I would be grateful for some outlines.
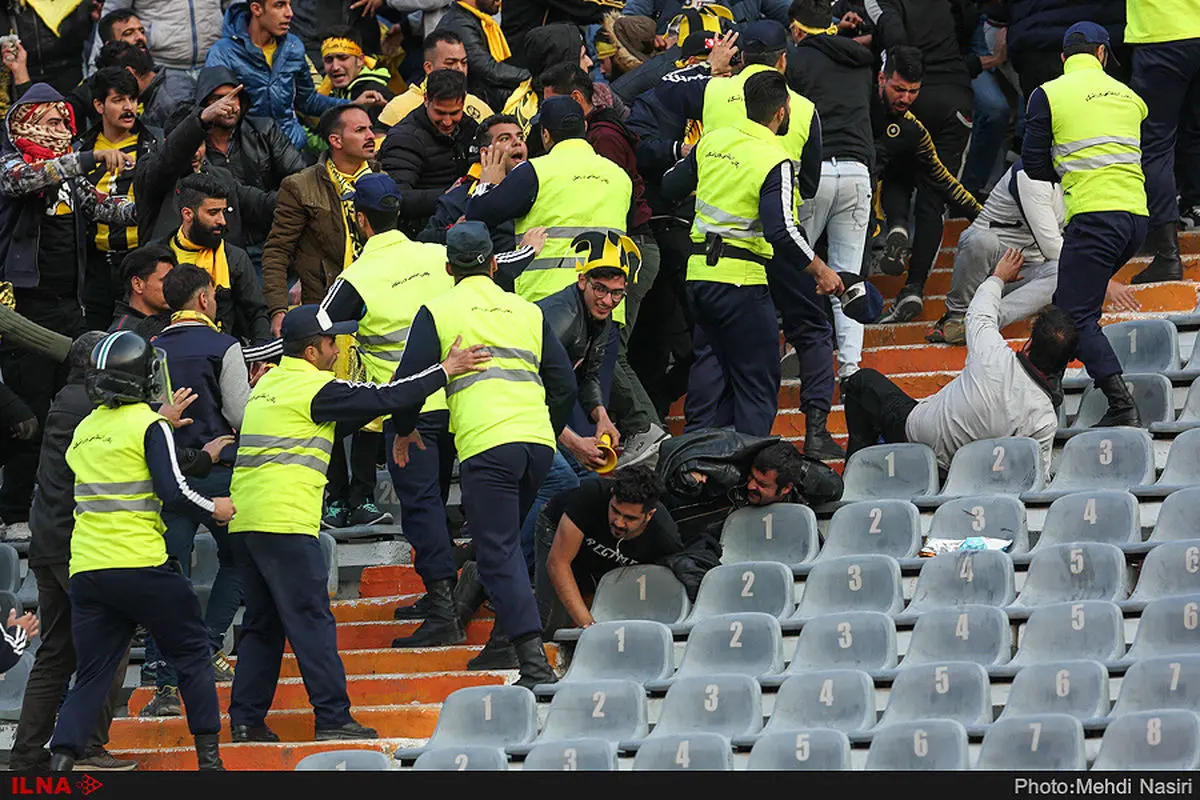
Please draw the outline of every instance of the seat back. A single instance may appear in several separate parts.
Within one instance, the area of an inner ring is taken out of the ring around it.
[[[761,729],[763,720],[762,695],[759,683],[753,678],[743,675],[714,674],[709,676],[692,676],[678,679],[670,687],[663,702],[660,718],[646,741],[671,734],[703,731],[721,734],[731,739],[756,733]]]
[[[683,621],[691,608],[685,588],[670,568],[659,565],[636,565],[612,570],[602,576],[595,593],[591,613],[596,622],[623,620],[650,620],[670,625]]]
[[[966,725],[986,725],[992,721],[992,702],[987,673],[983,666],[973,662],[944,662],[939,664],[924,664],[901,668],[893,683],[887,707],[879,723],[880,727],[900,722],[931,719],[951,719]]]
[[[782,563],[769,561],[722,564],[704,574],[698,593],[695,607],[689,620],[698,621],[708,617],[741,612],[761,612],[777,617],[787,617],[794,611],[794,578],[790,569]]]
[[[1040,490],[1044,485],[1044,472],[1041,453],[1037,441],[1029,437],[1000,437],[972,442],[958,449],[954,454],[942,494],[949,496],[961,496],[985,494],[1017,495],[1023,492]]]
[[[951,608],[931,609],[920,614],[915,625],[904,660],[901,664],[902,669],[915,664],[940,663],[947,661],[967,661],[987,666],[1008,663],[1012,652],[1012,634],[1008,617],[1002,609],[992,606],[970,604]]]
[[[567,683],[559,687],[552,699],[544,727],[537,741],[542,742],[583,738],[600,738],[614,743],[643,738],[649,731],[646,694],[640,683],[628,680],[593,680]]]
[[[1013,660],[1013,664],[1022,665],[1061,660],[1091,660],[1103,663],[1113,662],[1123,657],[1125,652],[1124,625],[1121,609],[1111,601],[1089,600],[1039,606],[1032,613],[1024,627],[1018,652]]]
[[[1095,661],[1065,660],[1030,664],[1023,667],[1014,678],[1001,717],[1043,713],[1064,713],[1085,720],[1106,716],[1110,709],[1109,674],[1104,665]]]
[[[1200,485],[1200,428],[1194,428],[1178,434],[1172,441],[1165,466],[1158,482],[1165,486],[1191,486]]]
[[[1010,495],[991,495],[972,495],[956,498],[940,505],[935,511],[930,525],[929,538],[957,540],[975,536],[1012,541],[1007,551],[1010,555],[1029,551],[1029,543],[1025,507],[1018,497]]]
[[[747,770],[771,770],[834,771],[850,769],[850,742],[845,733],[827,728],[817,728],[808,730],[784,730],[774,733],[765,733],[755,743],[750,753],[747,765]]]
[[[722,529],[721,539],[723,563],[729,564],[748,561],[777,561],[792,567],[806,563],[816,556],[819,546],[816,516],[810,507],[794,503],[775,503],[764,507],[748,506],[736,510],[727,517]]]
[[[962,724],[952,719],[925,719],[917,721],[889,725],[877,731],[872,739],[865,766],[866,770],[905,771],[927,771],[966,770],[970,768],[967,733]]]
[[[461,688],[451,693],[442,704],[435,730],[428,744],[430,748],[439,747],[482,746],[502,748],[531,741],[537,733],[536,702],[532,691],[515,685],[491,685]]]
[[[985,734],[976,768],[987,770],[1084,770],[1087,766],[1084,744],[1084,732],[1080,721],[1072,715],[1043,713],[1034,715],[1006,717],[994,723]]]
[[[1136,585],[1130,599],[1137,601],[1149,601],[1176,595],[1200,595],[1200,539],[1190,541],[1164,542],[1150,550],[1142,564]]]
[[[1106,728],[1093,770],[1152,770],[1193,771],[1200,768],[1200,716],[1191,711],[1164,709],[1127,715],[1112,721]]]
[[[831,518],[825,540],[818,561],[842,556],[874,553],[886,555],[899,559],[914,557],[921,544],[921,533],[919,511],[909,500],[881,499],[856,502],[840,507]]]
[[[20,656],[15,665],[6,672],[0,675],[0,720],[15,722],[19,720],[25,692],[34,662],[34,654],[27,651]]]
[[[1167,496],[1160,507],[1154,530],[1148,541],[1154,543],[1200,539],[1200,515],[1195,512],[1195,508],[1200,508],[1200,486],[1195,486],[1174,492]]]
[[[692,732],[647,739],[640,747],[631,767],[634,771],[653,770],[729,771],[733,769],[732,747],[728,738],[719,734],[703,732]]]
[[[876,721],[876,708],[874,684],[870,676],[861,670],[847,669],[836,669],[801,673],[789,676],[779,688],[773,712],[763,733],[811,728],[827,728],[847,732],[865,731],[873,727]]]
[[[886,614],[874,611],[848,611],[828,614],[812,618],[806,622],[800,633],[788,672],[793,673],[834,668],[850,668],[871,671],[892,669],[897,664],[897,636],[895,622]]]
[[[1124,555],[1117,546],[1107,543],[1078,542],[1040,547],[1031,560],[1024,586],[1014,604],[1026,607],[1087,600],[1124,601],[1128,592],[1128,578]]]
[[[21,587],[20,564],[20,556],[16,549],[7,543],[0,543],[0,590],[15,593],[19,591]]]
[[[203,532],[195,535],[191,569],[191,579],[194,586],[211,589],[220,567],[216,542],[211,532]]]
[[[424,750],[414,763],[411,769],[434,771],[499,771],[508,769],[507,756],[502,748],[482,745],[465,745],[440,747]]]
[[[1049,490],[1068,492],[1106,488],[1125,489],[1153,482],[1156,475],[1150,435],[1144,430],[1128,427],[1112,427],[1083,432],[1069,439],[1063,449],[1058,468],[1050,485]]]
[[[959,550],[939,554],[922,565],[913,596],[906,613],[922,613],[932,609],[959,606],[969,604],[1004,606],[1011,604],[1015,596],[1014,566],[1011,557],[1003,551],[987,550]]]
[[[1102,329],[1119,360],[1124,373],[1158,373],[1180,369],[1180,358],[1177,328],[1172,321],[1164,319],[1139,319],[1105,325]]]
[[[795,617],[806,620],[825,614],[849,611],[877,611],[891,615],[900,611],[903,602],[901,591],[899,562],[887,555],[867,554],[822,560],[815,564],[805,580],[803,592]]]
[[[553,741],[535,745],[527,754],[521,768],[526,771],[614,771],[618,769],[618,758],[617,747],[613,742],[597,738],[582,738],[578,739]]]
[[[1173,422],[1175,418],[1172,384],[1164,374],[1137,374],[1125,371],[1123,378],[1138,410],[1142,427],[1147,427],[1154,422]],[[1091,428],[1101,420],[1108,408],[1107,398],[1098,387],[1091,385],[1084,391],[1079,411],[1072,428]]]
[[[295,766],[295,771],[382,771],[391,769],[393,760],[387,755],[378,751],[353,749],[318,752],[305,757]]]
[[[936,494],[938,484],[938,470],[933,452],[927,445],[914,443],[899,443],[870,446],[855,452],[847,461],[843,476],[844,487],[842,500],[849,501],[890,498],[909,499],[916,496]]]
[[[1129,659],[1151,658],[1162,655],[1187,654],[1200,653],[1200,593],[1162,598],[1149,602],[1142,611],[1135,638],[1128,654]]]
[[[562,678],[562,683],[600,679],[629,679],[640,683],[668,678],[674,670],[674,645],[670,629],[662,623],[646,620],[624,620],[595,623],[584,630],[577,643],[566,674]]]
[[[1185,709],[1200,713],[1200,653],[1144,658],[1132,664],[1124,676],[1112,715],[1117,717],[1129,714],[1160,709]]]
[[[721,615],[701,620],[691,629],[677,676],[703,676],[719,673],[745,674],[753,677],[776,674],[783,670],[784,660],[781,626],[777,618],[769,614],[754,612]]]
[[[1141,541],[1141,527],[1138,501],[1131,493],[1121,490],[1098,490],[1072,493],[1054,500],[1047,512],[1041,534],[1033,549],[1035,553],[1047,546],[1072,542],[1105,542],[1119,546]]]

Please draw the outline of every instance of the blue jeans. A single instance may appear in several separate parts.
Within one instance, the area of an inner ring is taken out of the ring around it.
[[[985,70],[972,80],[972,89],[974,96],[973,123],[971,141],[962,172],[962,185],[975,194],[988,185],[998,161],[1011,113],[1008,101],[998,82],[996,70]],[[972,53],[981,56],[991,54],[985,38],[986,19],[981,17],[972,39]]]
[[[533,503],[523,522],[521,530],[521,543],[522,551],[532,576],[536,567],[535,554],[536,541],[535,536],[537,515],[550,499],[560,492],[580,486],[580,479],[562,452],[556,449],[548,472],[537,492]]]

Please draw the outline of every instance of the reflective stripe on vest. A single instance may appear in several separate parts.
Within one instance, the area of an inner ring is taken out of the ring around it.
[[[466,342],[485,344],[492,357],[485,371],[454,377],[447,386],[446,391],[450,413],[450,423],[460,461],[499,445],[518,442],[542,444],[552,448],[556,445],[539,372],[543,324],[542,312],[537,306],[499,288],[489,277],[473,276],[464,279],[452,290],[425,304],[434,319],[443,358],[458,335]]]
[[[163,564],[167,557],[163,535],[165,528],[160,515],[162,504],[155,492],[152,478],[145,457],[145,439],[148,428],[163,418],[145,404],[139,403],[112,408],[100,407],[92,411],[77,427],[65,457],[74,474],[75,524],[71,539],[70,574],[104,569],[154,567]]]
[[[311,415],[312,402],[317,393],[335,377],[331,372],[321,371],[302,359],[283,357],[278,365],[262,377],[252,391],[246,407],[229,494],[239,511],[230,525],[230,532],[251,531],[318,535],[328,466],[334,443],[334,422],[313,422]]]
[[[529,167],[535,170],[539,191],[530,212],[515,221],[515,234],[518,239],[530,228],[542,226],[547,228],[547,240],[540,254],[515,280],[515,290],[523,298],[533,303],[556,292],[577,281],[576,254],[571,245],[572,239],[580,233],[591,231],[624,233],[632,195],[632,184],[627,173],[615,163],[597,154],[589,143],[582,139],[567,139],[554,145],[550,153],[530,160]],[[624,324],[624,304],[619,304],[613,313],[614,321]]]
[[[1079,54],[1066,59],[1063,76],[1042,85],[1050,108],[1053,143],[1051,150],[1052,161],[1063,187],[1067,222],[1077,213],[1124,211],[1139,215],[1147,215],[1144,175],[1141,166],[1140,130],[1147,113],[1145,104],[1137,94],[1105,73],[1099,61],[1089,54]]]

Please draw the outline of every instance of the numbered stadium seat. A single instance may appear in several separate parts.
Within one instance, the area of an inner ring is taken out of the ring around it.
[[[428,749],[479,746],[500,749],[529,742],[537,734],[536,699],[530,690],[514,685],[463,687],[451,693],[442,704],[434,733],[424,748],[404,748],[396,751],[396,757],[404,759],[414,757]]]
[[[792,503],[778,503],[763,507],[748,506],[736,510],[727,517],[722,529],[721,542],[723,551],[722,562],[726,564],[741,562],[776,561],[795,568],[812,560],[817,554],[819,547],[816,516],[809,506]]]
[[[424,750],[411,767],[415,770],[444,771],[499,771],[508,769],[507,755],[501,748],[478,745],[465,745],[463,746],[445,746]]]
[[[877,715],[874,684],[869,674],[861,670],[851,669],[833,669],[789,675],[779,688],[771,716],[760,735],[734,740],[736,744],[751,743],[759,737],[780,732],[817,728],[833,729],[846,733],[862,733],[874,727]]]
[[[962,724],[951,719],[927,719],[890,725],[877,731],[871,742],[865,766],[866,770],[903,771],[927,771],[966,770],[970,768],[967,731]]]
[[[1090,542],[1077,542],[1040,548],[1031,560],[1024,585],[1010,610],[1010,616],[1018,616],[1025,611],[1041,605],[1088,600],[1120,601],[1126,599],[1128,592],[1128,580],[1125,559],[1120,549],[1113,544]]]
[[[826,728],[818,728],[809,730],[788,730],[763,735],[753,745],[747,763],[747,770],[770,770],[837,771],[850,769],[850,741],[843,732]]]
[[[1025,507],[1018,497],[1011,495],[972,495],[948,500],[937,508],[930,524],[929,539],[961,540],[970,537],[982,537],[1011,541],[1005,552],[1011,554],[1025,553],[1030,549]]]
[[[638,750],[631,768],[636,771],[649,770],[657,771],[664,770],[722,771],[733,770],[733,757],[729,739],[716,733],[692,732],[650,739]]]
[[[1011,663],[1014,671],[1027,665],[1064,660],[1090,660],[1108,665],[1120,661],[1125,655],[1124,623],[1121,610],[1115,603],[1099,600],[1051,604],[1034,609],[1024,627],[1020,640],[1020,646]],[[1002,670],[989,670],[992,675],[1007,674]]]
[[[0,543],[0,590],[16,594],[20,589],[22,583],[20,573],[20,556],[16,549],[7,543]]]
[[[684,621],[671,626],[672,632],[687,632],[700,621],[710,617],[733,613],[750,612],[762,612],[778,618],[790,616],[795,608],[794,595],[794,577],[790,568],[778,562],[764,561],[721,565],[710,570],[703,577],[691,615]]]
[[[1130,492],[1121,490],[1099,490],[1070,493],[1056,499],[1047,510],[1041,534],[1028,555],[1014,558],[1015,563],[1028,562],[1036,554],[1047,547],[1074,542],[1104,542],[1121,547],[1141,543],[1141,525],[1138,501]]]
[[[793,656],[786,672],[781,676],[761,679],[764,686],[776,686],[792,675],[831,669],[856,669],[874,673],[885,672],[894,668],[897,662],[897,635],[894,620],[884,613],[871,611],[851,611],[823,615],[808,620],[800,631]]]
[[[1200,539],[1200,514],[1195,514],[1195,509],[1200,507],[1200,487],[1191,487],[1174,492],[1165,499],[1160,507],[1154,530],[1148,540],[1140,545],[1126,548],[1126,552],[1147,552],[1163,542],[1171,542]]]
[[[1083,722],[1106,717],[1110,709],[1109,673],[1103,664],[1095,661],[1079,660],[1063,660],[1024,665],[1016,674],[1000,718],[1042,713],[1069,714]]]
[[[967,661],[976,663],[988,668],[1005,664],[1010,660],[1012,652],[1012,634],[1010,622],[1004,610],[994,606],[971,604],[950,608],[932,609],[924,612],[917,618],[904,659],[900,663],[901,670],[916,664],[942,663],[948,661]]]
[[[849,456],[843,475],[844,488],[841,502],[890,498],[909,499],[919,496],[936,494],[938,486],[938,469],[933,452],[927,445],[916,443],[881,444],[864,448]]]
[[[672,684],[663,701],[660,717],[649,736],[641,741],[622,742],[622,749],[635,749],[642,743],[675,734],[686,734],[699,731],[719,734],[730,740],[755,734],[763,727],[762,691],[759,683],[749,676],[739,675],[715,674],[710,676],[696,676],[679,679]]]
[[[1121,364],[1123,373],[1161,373],[1180,369],[1180,357],[1177,327],[1169,320],[1159,318],[1133,320],[1110,324],[1102,328]],[[1084,374],[1078,377],[1064,379],[1063,386],[1067,389],[1078,389],[1090,384],[1090,379]]]
[[[1087,766],[1084,743],[1084,730],[1079,720],[1068,714],[1041,713],[1032,715],[1006,717],[994,723],[985,734],[976,765],[976,769],[1001,771],[1022,770],[1055,771],[1068,770],[1084,770]]]
[[[1147,431],[1130,427],[1109,427],[1080,433],[1067,441],[1059,458],[1056,471],[1050,484],[1042,491],[1022,493],[1021,499],[1027,503],[1046,503],[1072,492],[1107,488],[1124,489],[1153,482],[1155,477],[1155,465],[1151,440]]]
[[[1122,680],[1121,687],[1111,714],[1114,718],[1136,713],[1161,709],[1183,709],[1200,713],[1200,654],[1180,654],[1171,656],[1147,658],[1132,663]]]
[[[568,739],[534,745],[526,755],[522,765],[522,770],[551,771],[614,771],[618,769],[618,752],[615,743],[603,739],[593,738]]]
[[[800,603],[791,621],[803,622],[821,615],[851,611],[876,611],[892,615],[898,613],[903,606],[899,562],[890,556],[870,554],[857,556],[846,556],[822,561],[815,565],[806,578]],[[785,623],[783,628],[788,631],[790,626]]]
[[[1124,372],[1123,379],[1138,409],[1142,428],[1152,424],[1174,421],[1173,389],[1170,380],[1162,374]],[[1083,393],[1078,414],[1070,428],[1060,428],[1056,433],[1056,439],[1067,439],[1084,431],[1091,430],[1102,418],[1108,409],[1108,400],[1101,390],[1090,384]]]
[[[1121,604],[1122,608],[1129,611],[1141,611],[1147,603],[1161,598],[1182,595],[1200,595],[1200,539],[1187,541],[1165,542],[1155,547],[1146,555],[1139,572],[1137,582],[1129,599]]]
[[[641,683],[669,678],[674,670],[674,645],[670,629],[663,623],[645,620],[628,620],[595,623],[584,630],[577,643],[566,674],[556,683],[535,687],[535,695],[552,695],[562,687],[575,682],[603,679],[618,679],[633,680]]]
[[[1162,498],[1182,489],[1200,485],[1200,428],[1183,432],[1176,436],[1171,444],[1164,470],[1155,483],[1133,488],[1133,492],[1137,497],[1147,499]]]
[[[1092,770],[1149,771],[1154,770],[1190,772],[1200,769],[1200,717],[1192,711],[1164,709],[1127,715],[1112,721],[1105,730],[1098,755],[1093,765]]]
[[[753,677],[778,675],[784,668],[784,656],[780,623],[773,615],[756,612],[746,612],[711,617],[698,621],[690,632],[678,672],[673,678],[647,682],[646,688],[651,691],[665,690],[675,680],[686,677],[710,675],[720,673],[741,674]]]
[[[918,577],[912,601],[902,614],[897,616],[897,622],[914,622],[922,612],[968,605],[987,605],[1001,607],[1011,604],[1015,597],[1015,579],[1012,559],[1006,552],[993,550],[960,550],[942,553],[925,562]]]
[[[981,729],[992,722],[992,707],[990,687],[986,670],[980,665],[973,662],[944,662],[940,664],[924,664],[911,666],[898,671],[893,682],[888,704],[878,724],[879,729],[891,724],[929,719],[953,719],[971,730]]]
[[[643,739],[649,731],[646,694],[641,685],[634,681],[624,680],[597,680],[571,683],[563,687],[553,696],[541,734],[534,741],[514,744],[507,748],[508,753],[514,755],[525,754],[535,745],[558,741],[586,738],[599,738],[616,744],[622,741]]]
[[[1164,655],[1187,654],[1200,654],[1200,593],[1156,599],[1148,603],[1143,607],[1134,641],[1126,658],[1131,661]]]
[[[837,509],[830,520],[824,543],[814,564],[838,557],[865,554],[878,554],[890,556],[899,560],[914,560],[921,543],[921,531],[919,511],[909,500],[881,499],[851,503]]]
[[[999,437],[972,442],[955,451],[948,473],[946,482],[940,494],[915,498],[914,502],[921,508],[937,507],[951,498],[980,495],[1016,496],[1024,492],[1037,491],[1044,487],[1045,475],[1041,452],[1037,441],[1029,437]]]
[[[636,565],[612,570],[602,576],[595,593],[591,610],[592,617],[598,622],[624,620],[649,620],[671,625],[682,621],[690,612],[690,602],[684,587],[669,568],[661,565]],[[582,629],[559,629],[554,636],[556,641],[571,641],[579,638]]]
[[[19,720],[25,691],[34,661],[34,654],[27,650],[18,660],[16,664],[0,676],[0,720],[15,722]],[[4,616],[7,620],[7,610]]]
[[[379,751],[353,749],[319,752],[305,757],[295,766],[295,771],[382,771],[391,769],[393,760],[386,754]]]
[[[1184,406],[1176,420],[1152,423],[1148,429],[1153,433],[1180,433],[1200,426],[1200,378],[1195,378],[1192,382],[1187,393]],[[1200,367],[1200,349],[1193,348],[1193,354],[1188,367]]]

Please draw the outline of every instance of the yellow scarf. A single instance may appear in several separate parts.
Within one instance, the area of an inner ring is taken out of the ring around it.
[[[353,176],[343,173],[334,166],[332,159],[327,159],[326,164],[329,176],[342,201],[342,207],[346,247],[343,268],[347,267],[361,254],[365,240],[355,220],[354,202],[350,199],[354,186],[358,178],[372,171],[366,162]]]
[[[317,89],[317,93],[327,96],[332,96],[334,91],[331,80],[328,76],[324,76],[321,81]],[[374,69],[377,63],[375,58],[371,56],[364,56],[364,69]]]
[[[184,235],[181,229],[170,239],[170,245],[180,264],[186,263],[195,265],[209,273],[212,278],[217,289],[231,287],[230,274],[223,241],[216,250],[206,249],[192,243]]]
[[[506,61],[512,54],[504,34],[499,24],[492,17],[461,1],[457,4],[471,14],[477,17],[481,22],[491,56],[495,61]]]
[[[200,322],[215,330],[220,331],[221,327],[207,316],[200,312],[186,309],[172,313],[170,320],[171,324],[188,321]]]
[[[39,17],[58,37],[61,23],[68,16],[81,4],[82,0],[23,0],[21,4],[33,8]]]

